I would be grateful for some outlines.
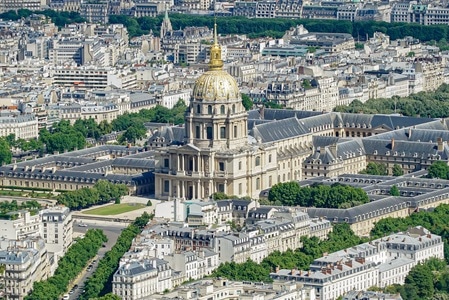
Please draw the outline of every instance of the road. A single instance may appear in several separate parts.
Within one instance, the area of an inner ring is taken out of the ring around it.
[[[83,220],[83,224],[87,224],[87,227],[80,227],[78,221],[74,222],[73,233],[74,231],[74,236],[82,234],[85,234],[88,229],[101,229],[107,237],[109,241],[105,245],[106,247],[100,248],[96,257],[95,256],[96,262],[93,266],[92,270],[89,273],[86,268],[74,281],[72,285],[69,286],[69,288],[76,284],[79,286],[70,297],[69,299],[78,299],[82,291],[82,287],[83,287],[87,278],[93,274],[97,267],[99,260],[104,256],[107,251],[109,251],[116,242],[123,228],[124,228],[128,225],[122,223],[104,222],[100,221],[100,222],[93,221]]]

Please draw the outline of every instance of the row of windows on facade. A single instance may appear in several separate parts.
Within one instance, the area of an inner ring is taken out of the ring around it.
[[[170,181],[168,180],[164,180],[164,193],[169,193],[170,191]],[[217,184],[217,188],[218,192],[223,193],[225,192],[224,184]],[[256,179],[256,190],[259,190],[261,187],[261,182],[259,177],[257,178]],[[243,194],[243,184],[241,183],[239,183],[238,188],[238,192],[239,194]],[[269,185],[271,188],[272,182],[272,176],[269,176]]]
[[[207,114],[213,114],[213,110],[212,105],[208,105],[207,108]],[[220,108],[220,114],[226,114],[226,110],[225,105],[221,105]],[[201,106],[199,103],[196,108],[196,112],[197,114],[201,114]],[[235,111],[235,104],[233,104],[232,107],[232,112],[234,115]]]
[[[219,171],[225,171],[225,163],[223,162],[219,162],[218,168],[219,166]],[[165,158],[164,161],[164,168],[169,168],[170,166],[170,160],[167,158]],[[258,156],[255,159],[255,166],[260,166],[261,164],[261,158],[262,157]],[[270,154],[268,157],[268,163],[271,163],[272,159],[272,155]],[[243,162],[239,161],[238,168],[240,171],[242,168],[242,163]],[[190,160],[190,163],[193,164],[193,160]],[[284,169],[285,167],[285,162],[284,164]]]

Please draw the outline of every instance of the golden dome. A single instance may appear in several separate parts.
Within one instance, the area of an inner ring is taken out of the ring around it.
[[[237,82],[231,75],[222,69],[223,65],[223,62],[221,58],[221,48],[218,43],[217,32],[217,26],[215,22],[214,27],[214,43],[211,47],[210,52],[210,56],[209,71],[200,76],[195,83],[193,90],[193,100],[214,101],[223,101],[240,99],[240,94]]]
[[[193,89],[193,97],[195,100],[212,101],[225,101],[231,99],[240,99],[240,94],[239,89],[236,81],[230,74],[225,71],[221,70],[210,70],[202,75],[198,78]]]

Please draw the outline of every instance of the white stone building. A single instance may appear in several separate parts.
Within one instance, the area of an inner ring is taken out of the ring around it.
[[[42,210],[39,213],[41,221],[40,226],[40,234],[46,243],[47,251],[55,256],[55,261],[62,257],[71,245],[72,241],[73,224],[72,215],[68,207],[61,206],[57,206],[48,209]]]
[[[26,140],[36,138],[38,137],[38,121],[37,117],[33,114],[22,114],[17,111],[12,111],[6,110],[0,112],[0,136],[4,137],[13,134],[15,135],[16,139],[24,139]]]
[[[121,265],[115,273],[113,277],[112,286],[112,290],[114,294],[119,296],[122,300],[127,300],[148,299],[149,296],[172,288],[172,283],[171,278],[172,274],[172,270],[166,261],[155,258],[154,259],[139,261],[134,261]]]
[[[39,238],[30,238],[22,240],[17,240],[1,241],[0,245],[0,265],[4,265],[6,268],[4,276],[5,276],[3,283],[5,284],[6,299],[12,299],[23,300],[28,293],[32,288],[34,282],[47,279],[50,274],[47,252],[44,241]]]

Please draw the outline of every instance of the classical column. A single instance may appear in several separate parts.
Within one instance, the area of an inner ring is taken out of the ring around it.
[[[198,180],[197,183],[197,197],[198,199],[202,199],[203,198],[202,193],[201,185],[200,184],[200,180]]]

